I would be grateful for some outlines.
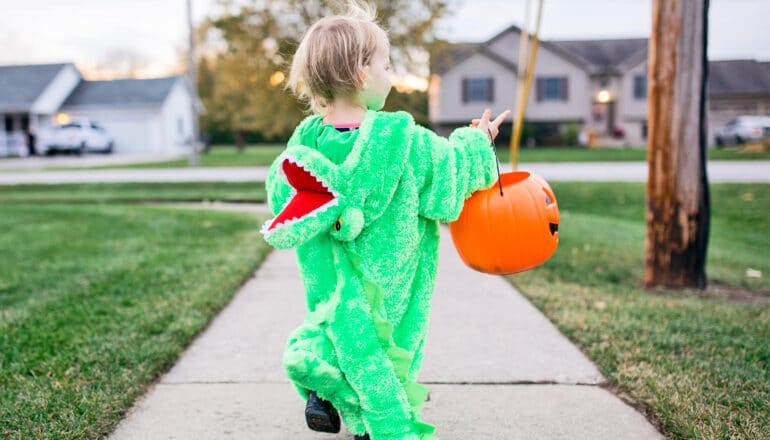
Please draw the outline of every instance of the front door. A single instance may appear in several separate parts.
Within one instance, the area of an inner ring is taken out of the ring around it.
[[[615,101],[611,101],[606,104],[607,106],[607,132],[610,136],[614,136],[615,118]]]

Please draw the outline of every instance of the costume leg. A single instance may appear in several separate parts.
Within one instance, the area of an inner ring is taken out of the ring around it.
[[[315,391],[319,397],[332,403],[339,413],[344,423],[353,434],[362,434],[366,431],[361,418],[358,397],[348,384],[338,366],[335,351],[324,330],[325,324],[313,322],[318,314],[309,314],[304,323],[292,332],[289,338],[283,358],[284,369],[302,398],[307,401],[309,390]]]
[[[414,356],[408,372],[408,377],[416,381],[423,362],[424,347],[427,336],[429,317],[431,310],[431,299],[434,293],[438,259],[439,225],[435,222],[428,222],[426,226],[425,233],[420,244],[420,259],[415,272],[415,276],[408,288],[411,293],[411,297],[406,310],[403,314],[401,320],[394,330],[394,339],[397,345],[401,346],[414,351]]]
[[[329,302],[330,311],[334,318],[328,321],[327,332],[336,352],[338,363],[349,385],[359,397],[362,418],[372,440],[423,440],[436,439],[432,434],[436,428],[419,420],[419,411],[428,389],[406,378],[414,354],[395,345],[392,338],[393,325],[382,319],[380,312],[383,293],[382,289],[362,278],[360,271],[353,268],[359,263],[341,247],[335,247],[335,265],[339,272],[337,289]]]
[[[417,348],[415,352],[414,358],[409,370],[408,377],[416,382],[422,365],[424,350],[424,343],[426,338],[423,338]]]

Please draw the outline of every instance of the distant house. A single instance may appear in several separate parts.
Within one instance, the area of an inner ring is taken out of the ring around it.
[[[0,66],[0,145],[0,149],[22,142],[26,145],[31,139],[28,133],[34,135],[42,129],[71,118],[85,117],[95,120],[115,139],[114,152],[119,153],[177,154],[188,151],[192,137],[192,119],[191,96],[184,77],[178,76],[150,79],[124,79],[105,81],[86,81],[72,63],[57,64],[13,65]]]
[[[541,41],[525,118],[535,126],[542,135],[554,134],[555,140],[570,126],[594,130],[599,136],[618,137],[621,142],[632,145],[645,145],[647,132],[647,39],[610,39],[606,40]],[[429,86],[429,118],[435,129],[444,134],[478,117],[486,107],[491,107],[496,113],[506,108],[516,109],[516,76],[521,29],[511,26],[484,43],[458,43],[431,61],[431,78]],[[770,63],[747,60],[710,62],[709,103],[708,120],[709,142],[713,142],[713,132],[738,114],[770,114]]]
[[[754,60],[732,60],[728,61],[710,61],[709,66],[709,124],[710,142],[714,140],[713,132],[739,115],[770,115],[770,62],[758,62]]]

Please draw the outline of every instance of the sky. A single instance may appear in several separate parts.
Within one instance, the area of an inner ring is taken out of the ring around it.
[[[74,62],[87,76],[123,53],[142,60],[141,77],[164,76],[177,66],[187,44],[187,29],[185,0],[0,0],[0,65]],[[541,28],[541,40],[563,39],[644,38],[649,36],[651,25],[651,0],[545,0]],[[711,0],[709,20],[709,58],[714,59],[745,59],[770,60],[770,0]],[[490,38],[511,24],[523,25],[525,0],[450,0],[452,14],[439,22],[438,35],[454,41],[480,42]],[[194,22],[199,23],[209,14],[216,14],[220,11],[216,0],[192,0]]]

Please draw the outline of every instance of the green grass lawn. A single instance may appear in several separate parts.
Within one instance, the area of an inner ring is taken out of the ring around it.
[[[48,185],[44,184],[0,185],[0,203],[51,202],[94,203],[109,202],[172,201],[220,200],[234,202],[264,202],[266,195],[263,182],[182,182],[180,183],[121,183]]]
[[[646,150],[642,148],[628,148],[624,149],[604,148],[591,149],[575,147],[544,147],[540,148],[521,148],[519,161],[523,163],[540,162],[584,162],[607,161],[646,161]],[[265,166],[270,165],[275,157],[284,149],[284,145],[270,144],[250,146],[240,153],[233,147],[216,146],[207,154],[200,156],[200,165],[204,167],[256,166]],[[137,168],[182,168],[190,166],[187,158],[177,160],[143,164],[129,164],[93,167],[76,168],[68,167],[52,167],[47,169],[114,169]],[[740,152],[735,149],[720,149],[710,148],[709,153],[709,160],[770,160],[770,152],[762,153],[746,153]],[[501,162],[509,162],[509,147],[501,145],[497,149]]]
[[[271,164],[274,159],[285,147],[285,145],[271,144],[262,144],[258,145],[251,145],[246,148],[240,154],[234,147],[228,146],[215,146],[206,154],[199,155],[199,165],[203,167],[230,167],[253,166],[267,166]],[[189,158],[176,159],[178,160],[149,163],[123,164],[106,166],[74,168],[70,167],[52,167],[46,169],[116,169],[139,168],[184,168],[189,167]]]
[[[113,430],[124,414],[153,381],[173,364],[183,349],[229,299],[263,259],[268,249],[257,232],[263,218],[249,214],[120,205],[22,204],[0,204],[0,362],[0,436],[11,439],[100,439]]]
[[[663,290],[649,292],[640,287],[644,261],[644,184],[588,183],[557,183],[552,184],[561,209],[560,246],[553,258],[537,269],[507,278],[515,285],[597,364],[615,391],[640,403],[642,409],[671,438],[713,439],[734,438],[770,438],[770,301],[770,227],[770,185],[728,184],[712,185],[712,225],[707,271],[712,286],[702,298],[695,291],[675,292]],[[737,287],[760,302],[742,303],[726,299],[725,289],[715,288],[719,283]],[[748,278],[745,273],[748,268],[761,271],[762,278]]]
[[[519,152],[519,161],[523,163],[546,162],[613,162],[646,161],[646,149],[642,147],[636,148],[595,148],[591,149],[576,147],[542,147],[540,148],[522,148]],[[708,153],[708,160],[770,160],[770,152],[758,153],[751,153],[741,152],[736,149],[723,149],[709,148]],[[497,151],[500,162],[508,162],[510,158],[510,149],[506,146],[498,146]]]

